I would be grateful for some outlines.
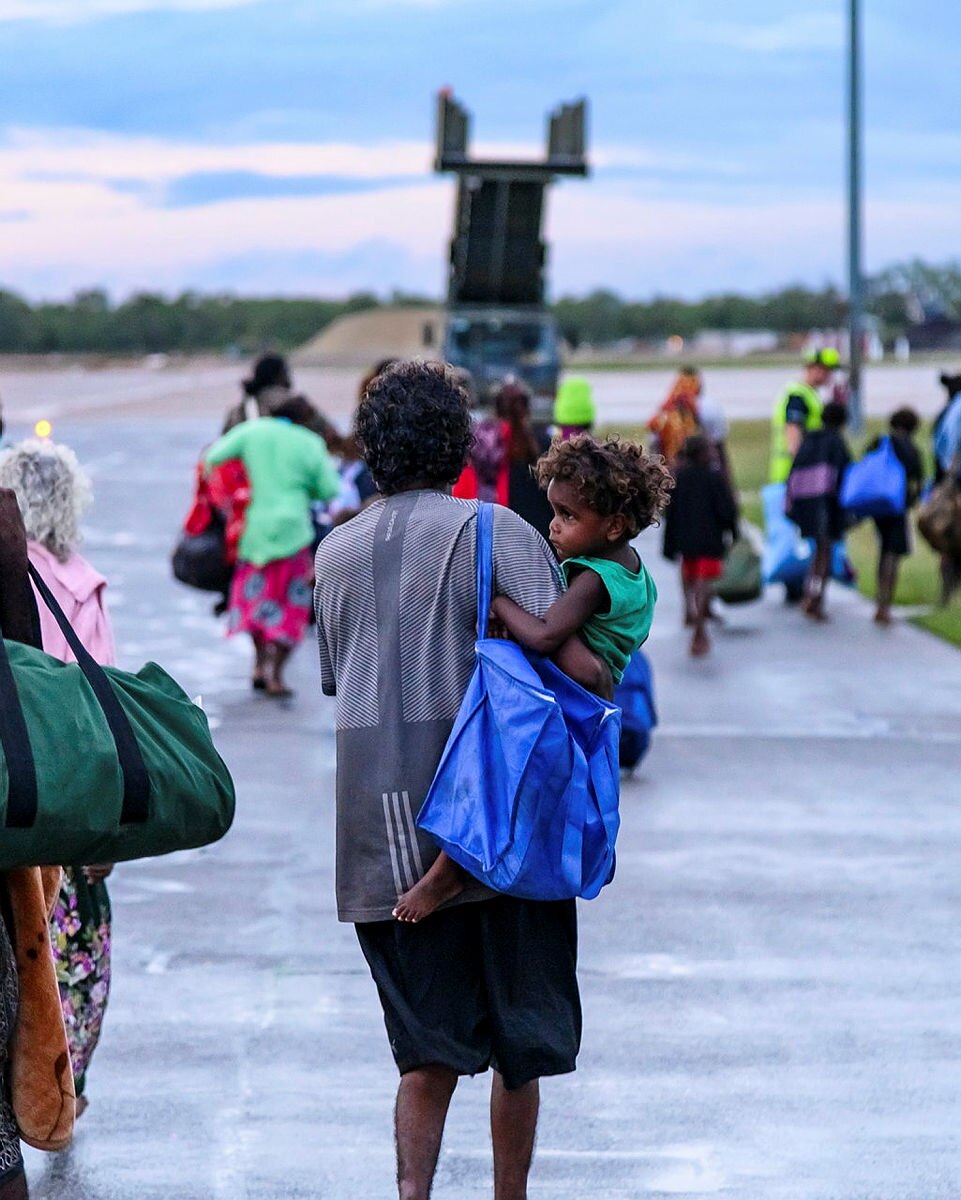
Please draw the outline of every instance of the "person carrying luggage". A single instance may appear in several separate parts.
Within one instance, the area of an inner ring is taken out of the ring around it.
[[[906,480],[905,509],[901,513],[873,517],[879,543],[879,554],[877,574],[875,623],[883,627],[891,624],[891,611],[901,559],[911,553],[911,544],[908,514],[919,498],[924,476],[922,458],[912,438],[921,423],[918,415],[912,408],[900,408],[889,419],[889,435],[891,447],[904,469]],[[866,454],[878,450],[882,441],[879,436],[868,445]]]
[[[830,571],[833,544],[842,538],[847,525],[847,518],[840,504],[839,496],[844,474],[852,460],[842,432],[847,420],[847,411],[843,405],[832,401],[824,407],[820,426],[805,435],[794,459],[787,481],[787,516],[799,527],[802,537],[814,541],[814,551],[805,581],[802,612],[813,620],[825,622],[824,598]]]

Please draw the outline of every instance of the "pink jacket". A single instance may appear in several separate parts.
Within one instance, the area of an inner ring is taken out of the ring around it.
[[[104,603],[105,579],[78,553],[74,552],[65,563],[60,562],[45,546],[32,541],[28,543],[29,559],[51,591],[68,618],[80,641],[96,661],[103,665],[115,665],[115,649],[112,631]],[[38,602],[43,648],[45,652],[65,662],[76,661],[55,619],[38,596]]]

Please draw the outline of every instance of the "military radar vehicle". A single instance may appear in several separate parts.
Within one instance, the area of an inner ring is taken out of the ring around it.
[[[443,342],[443,358],[470,371],[481,393],[510,373],[525,381],[534,395],[534,419],[548,420],[561,365],[559,331],[546,303],[545,275],[548,251],[542,236],[545,188],[560,175],[587,175],[585,152],[586,100],[563,105],[548,116],[547,159],[540,161],[473,160],[469,154],[470,115],[447,89],[438,95],[435,171],[456,173],[458,182],[454,229],[450,248]]]

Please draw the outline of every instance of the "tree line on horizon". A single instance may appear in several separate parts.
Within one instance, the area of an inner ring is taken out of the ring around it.
[[[0,354],[85,353],[124,354],[222,352],[255,353],[267,346],[288,350],[303,344],[340,316],[376,308],[438,304],[429,297],[394,292],[386,301],[370,292],[358,292],[343,300],[302,298],[252,298],[187,291],[173,298],[142,291],[116,304],[102,288],[79,291],[68,301],[30,303],[12,291],[0,289]],[[728,292],[693,301],[659,295],[649,300],[626,300],[613,291],[600,288],[583,297],[561,297],[552,307],[562,331],[570,345],[604,347],[625,342],[652,342],[675,335],[688,338],[703,330],[768,330],[784,335],[840,326],[846,320],[846,298],[831,284],[818,288],[793,285],[756,296]],[[961,318],[961,261],[935,266],[915,261],[891,267],[869,281],[869,310],[878,320],[883,336],[894,337],[928,314]]]

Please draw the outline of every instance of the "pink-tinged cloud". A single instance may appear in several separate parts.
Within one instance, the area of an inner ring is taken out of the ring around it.
[[[454,182],[430,173],[431,147],[426,141],[386,141],[367,146],[338,142],[211,144],[66,130],[41,132],[18,130],[0,144],[0,240],[1,284],[32,296],[61,296],[98,283],[121,295],[137,289],[179,290],[184,287],[340,295],[363,287],[385,293],[394,288],[440,295],[453,214]],[[681,151],[665,153],[640,145],[596,147],[597,174],[586,180],[566,180],[552,190],[547,207],[551,290],[555,295],[607,286],[633,297],[662,292],[694,296],[714,290],[765,290],[792,281],[839,280],[844,254],[843,196],[813,187],[788,193],[742,179],[736,164],[719,155],[711,169],[724,186],[686,185],[673,176],[690,165]],[[961,242],[961,185],[886,187],[869,198],[865,222],[868,268],[917,255],[939,260],[952,256]],[[536,146],[490,147],[480,152],[536,155]]]

